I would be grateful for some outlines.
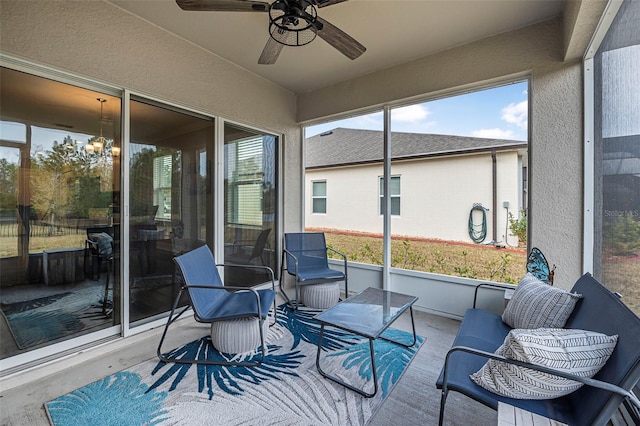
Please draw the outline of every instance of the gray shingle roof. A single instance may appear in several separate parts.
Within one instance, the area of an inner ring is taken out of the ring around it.
[[[383,161],[383,132],[379,131],[341,128],[337,128],[332,130],[306,139],[305,160],[305,168],[317,168],[344,165],[358,164]],[[521,141],[469,137],[446,135],[396,132],[392,132],[392,159],[401,159],[422,158],[432,156],[447,155],[485,151],[493,149],[501,150],[526,148],[527,142]]]

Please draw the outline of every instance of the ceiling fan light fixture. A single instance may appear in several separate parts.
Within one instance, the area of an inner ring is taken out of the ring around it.
[[[269,32],[272,39],[281,44],[288,46],[302,46],[308,44],[316,38],[317,32],[316,24],[317,14],[315,6],[309,0],[300,0],[295,2],[277,1],[271,4],[269,11],[270,22],[269,27]]]

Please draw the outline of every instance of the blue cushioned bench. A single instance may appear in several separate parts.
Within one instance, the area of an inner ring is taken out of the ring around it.
[[[507,359],[493,353],[503,342],[511,328],[502,321],[501,316],[485,310],[475,308],[467,310],[451,349],[447,354],[444,366],[436,383],[437,388],[442,389],[439,425],[443,424],[446,399],[449,391],[456,391],[497,410],[499,401],[571,425],[605,425],[626,397],[640,409],[640,401],[629,392],[640,379],[640,318],[623,303],[619,297],[602,286],[597,280],[587,273],[577,281],[571,291],[582,295],[564,328],[587,330],[619,336],[614,352],[605,365],[592,380],[542,367]],[[548,400],[526,400],[504,397],[484,389],[473,382],[468,376],[479,370],[489,358],[497,359],[575,380],[587,384],[572,393],[560,398]]]

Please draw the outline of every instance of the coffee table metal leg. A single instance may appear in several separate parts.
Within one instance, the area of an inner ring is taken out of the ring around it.
[[[320,357],[322,345],[323,335],[325,324],[321,324],[316,360],[316,366],[319,372],[322,376],[351,390],[365,397],[370,398],[374,396],[377,392],[378,387],[377,378],[377,371],[376,371],[373,339],[368,338],[369,342],[370,354],[374,386],[373,393],[368,393],[361,389],[357,388],[350,384],[346,383],[340,379],[324,372],[320,366]]]
[[[411,347],[415,345],[417,341],[417,337],[415,329],[415,325],[412,307],[409,307],[410,312],[411,320],[413,335],[413,342],[410,344],[403,343],[398,341],[386,338],[382,336],[378,338],[384,340],[407,348]]]

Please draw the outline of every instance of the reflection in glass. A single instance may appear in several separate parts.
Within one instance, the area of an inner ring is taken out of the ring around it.
[[[130,204],[129,233],[130,321],[136,325],[144,323],[158,315],[169,311],[180,286],[180,278],[176,272],[173,257],[207,243],[208,230],[213,226],[212,197],[209,181],[211,177],[207,167],[211,162],[214,124],[212,119],[173,110],[142,100],[131,100],[130,182],[129,199]]]
[[[277,137],[264,134],[225,123],[225,147],[224,151],[225,169],[225,236],[225,263],[264,265],[276,270],[275,242],[277,233],[275,228],[277,199],[276,176]],[[228,268],[225,272],[225,285],[251,286],[265,282],[269,277],[252,269]]]
[[[1,341],[0,358],[6,358],[119,324],[121,315],[119,309],[120,279],[119,275],[120,249],[119,238],[120,202],[119,159],[114,153],[120,146],[120,122],[121,100],[113,96],[53,81],[5,68],[0,68],[2,108],[0,119],[0,235]],[[102,238],[106,241],[101,249],[88,240]]]

